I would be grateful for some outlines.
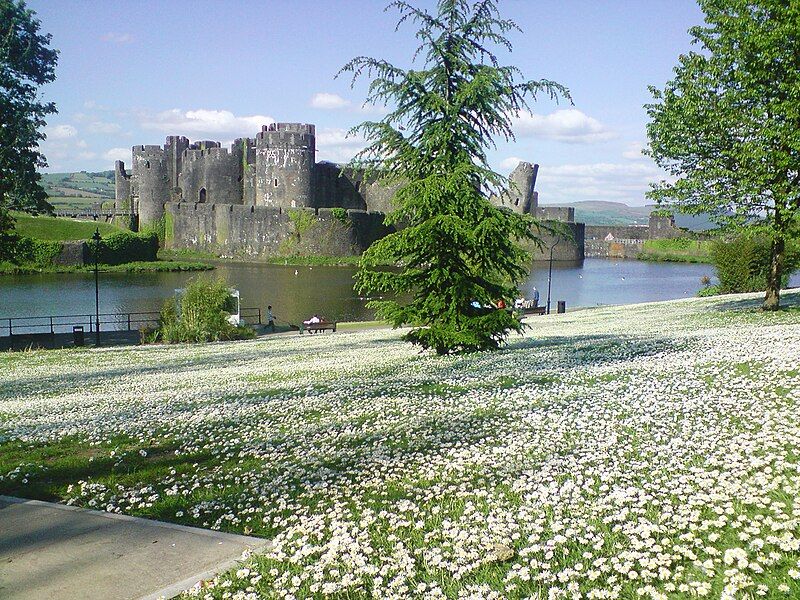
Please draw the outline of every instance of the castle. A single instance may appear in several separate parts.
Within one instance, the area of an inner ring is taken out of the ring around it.
[[[390,211],[394,189],[365,178],[363,172],[327,162],[316,162],[315,125],[300,123],[275,123],[263,126],[255,137],[236,139],[229,150],[216,141],[191,141],[183,136],[168,136],[164,146],[142,145],[132,147],[132,172],[128,173],[122,160],[115,163],[116,202],[115,213],[130,213],[134,227],[164,227],[164,246],[173,249],[189,249],[231,257],[251,257],[297,254],[347,255],[360,253],[373,242],[391,231],[383,222],[385,214]],[[579,260],[583,258],[583,228],[574,222],[574,210],[564,208],[540,208],[535,187],[538,165],[521,162],[511,175],[512,188],[491,201],[518,212],[567,223],[577,237],[572,244],[561,244],[559,260]]]

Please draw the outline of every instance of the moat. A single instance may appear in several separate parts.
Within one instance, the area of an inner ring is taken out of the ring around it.
[[[353,267],[289,266],[255,263],[221,263],[210,275],[222,277],[241,292],[242,307],[264,307],[272,303],[276,317],[294,324],[316,312],[340,321],[370,320],[374,313],[365,307],[366,299],[357,297],[352,288]],[[554,311],[556,300],[566,300],[568,308],[594,306],[602,304],[627,304],[695,296],[701,286],[701,276],[713,276],[713,266],[701,264],[657,263],[629,260],[587,259],[581,264],[556,264],[553,269],[552,304]],[[94,309],[94,275],[81,273],[5,276],[0,278],[0,317],[92,313]],[[165,300],[197,273],[100,273],[100,312],[126,312],[158,310]],[[548,263],[537,263],[523,288],[529,298],[534,285],[540,292],[542,305],[546,300]],[[800,284],[796,276],[792,284]]]

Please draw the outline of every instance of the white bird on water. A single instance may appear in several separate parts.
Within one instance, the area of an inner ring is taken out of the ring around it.
[[[296,276],[298,275],[298,271],[299,270],[295,269],[294,274]]]

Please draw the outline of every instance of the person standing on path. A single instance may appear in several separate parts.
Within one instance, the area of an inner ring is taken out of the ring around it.
[[[272,312],[272,306],[268,304],[267,311],[267,326],[270,327],[272,332],[274,333],[275,331],[275,325],[274,316]]]

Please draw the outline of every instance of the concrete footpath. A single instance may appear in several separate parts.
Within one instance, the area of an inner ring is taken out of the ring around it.
[[[270,543],[264,539],[230,534],[38,501],[0,496],[0,597],[4,600],[76,599],[87,600],[114,600],[171,598],[200,581],[233,567],[245,551],[263,551]]]

